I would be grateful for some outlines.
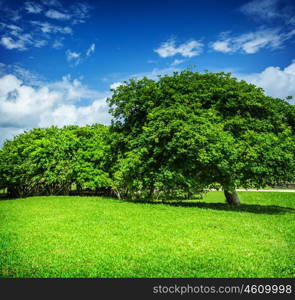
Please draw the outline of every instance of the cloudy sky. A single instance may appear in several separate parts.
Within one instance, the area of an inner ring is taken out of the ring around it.
[[[295,2],[291,0],[259,0],[249,1],[227,0],[198,0],[140,1],[130,0],[64,1],[60,0],[26,1],[0,0],[0,142],[33,127],[46,127],[52,125],[78,124],[82,125],[97,122],[108,124],[110,120],[105,100],[111,94],[110,87],[115,87],[128,78],[146,76],[157,79],[157,75],[190,68],[197,71],[225,71],[262,87],[268,95],[284,98],[289,95],[295,95]]]

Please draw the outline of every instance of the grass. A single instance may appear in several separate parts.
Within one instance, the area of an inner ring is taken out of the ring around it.
[[[209,192],[202,201],[192,202],[161,204],[134,203],[113,199],[94,197],[69,197],[65,196],[35,197],[0,201],[0,277],[294,277],[295,273],[295,213],[295,193],[273,193],[239,192],[243,205],[238,208],[232,208],[225,204],[222,192]]]

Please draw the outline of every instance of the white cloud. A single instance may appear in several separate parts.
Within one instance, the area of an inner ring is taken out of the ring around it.
[[[175,59],[171,64],[171,66],[179,65],[180,64],[184,62],[184,60],[179,59]]]
[[[67,57],[69,60],[76,59],[80,57],[80,53],[72,52],[69,50],[67,52]]]
[[[4,2],[5,1],[1,1],[1,10],[2,18],[4,15],[6,19],[13,22],[17,22],[21,20],[22,16],[22,13],[20,8],[12,8],[3,6]]]
[[[5,32],[0,39],[0,44],[7,49],[16,49],[21,51],[29,49],[31,47],[35,47],[39,48],[44,46],[48,44],[48,39],[50,38],[50,34],[72,34],[72,29],[67,26],[58,26],[48,23],[49,22],[30,21],[30,23],[35,26],[35,30],[31,30],[31,33],[25,33],[22,28],[14,24],[10,24],[0,23],[0,29]],[[55,48],[61,47],[60,46],[57,41],[54,45]],[[62,37],[57,40],[61,41]],[[38,30],[40,32],[37,34]]]
[[[203,45],[201,42],[194,40],[188,41],[178,46],[176,46],[176,42],[173,38],[161,44],[160,48],[153,50],[160,56],[164,58],[173,56],[177,54],[178,54],[184,57],[188,57],[191,58],[191,57],[199,55],[202,51]]]
[[[33,42],[34,46],[38,48],[42,47],[46,45],[47,45],[47,41],[45,40],[37,40]]]
[[[86,106],[82,106],[78,107],[74,105],[61,105],[54,110],[50,112],[45,112],[42,116],[40,123],[38,125],[42,127],[48,127],[52,125],[60,126],[69,125],[83,125],[97,123],[110,124],[110,117],[108,114],[108,108],[105,103],[105,99],[101,100],[93,101],[91,105]]]
[[[14,49],[21,50],[19,51],[27,50],[29,46],[39,48],[44,46],[47,44],[47,40],[43,39],[40,39],[40,37],[33,37],[32,34],[28,33],[24,33],[22,28],[13,24],[10,24],[0,23],[1,28],[5,30],[5,32],[3,36],[2,36],[0,40],[0,44],[9,50]]]
[[[0,3],[3,15],[2,20],[6,20],[7,24],[0,22],[0,28],[1,32],[0,39],[0,45],[8,49],[26,50],[33,47],[43,47],[49,43],[53,45],[53,48],[58,49],[62,47],[60,36],[58,38],[53,35],[66,35],[73,34],[72,25],[83,23],[90,17],[90,11],[92,7],[86,3],[72,1],[72,3],[67,1],[62,3],[58,0],[26,1],[22,2],[16,7],[9,2],[0,0]],[[42,15],[54,20],[65,21],[71,20],[71,24],[66,26],[60,26],[50,22],[46,22],[40,19],[42,12]],[[89,56],[94,50],[93,45],[89,52]],[[15,24],[8,24],[11,22]]]
[[[68,34],[72,33],[71,27],[64,26],[66,27],[57,26],[50,24],[46,22],[43,23],[38,21],[31,21],[31,25],[32,24],[37,27],[37,29],[41,31],[42,34],[37,35],[35,31],[31,31],[31,33],[25,33],[22,28],[16,25],[1,23],[0,22],[0,26],[5,32],[0,39],[0,44],[7,49],[11,50],[12,49],[16,49],[22,51],[29,49],[31,47],[35,47],[39,48],[44,46],[48,44],[48,33],[59,33]]]
[[[12,49],[16,49],[22,51],[27,49],[27,46],[33,44],[32,40],[31,39],[31,35],[29,34],[20,34],[13,38],[9,36],[3,36],[0,41],[0,44],[5,47],[5,48],[10,50]]]
[[[48,10],[45,14],[45,16],[47,16],[49,18],[60,20],[68,20],[72,17],[68,14],[62,13],[54,9],[52,9]]]
[[[264,19],[272,19],[278,17],[278,13],[276,9],[277,4],[278,0],[254,0],[243,5],[240,9],[244,14]]]
[[[73,4],[70,8],[73,21],[73,25],[74,24],[84,23],[90,16],[90,11],[92,8],[89,4],[80,2]]]
[[[39,14],[42,10],[42,6],[40,4],[32,2],[25,2],[24,5],[25,10],[29,13],[34,14]]]
[[[0,77],[0,143],[6,138],[10,138],[14,135],[20,133],[25,130],[35,127],[45,127],[53,125],[61,126],[69,124],[85,125],[97,122],[107,124],[111,121],[108,112],[108,108],[105,100],[109,93],[107,92],[102,93],[92,90],[85,86],[77,79],[73,79],[69,76],[64,76],[62,80],[60,81],[35,87],[26,84],[14,75],[9,74]],[[82,106],[82,100],[86,101],[87,105]]]
[[[0,77],[2,77],[5,75],[9,74],[14,75],[20,79],[22,79],[24,76],[29,78],[29,80],[34,77],[33,73],[25,69],[19,64],[11,64],[13,65],[5,64],[0,62]]]
[[[37,26],[37,27],[41,32],[46,33],[55,33],[68,34],[72,34],[72,29],[68,26],[59,26],[51,24],[47,22],[33,21],[29,22],[33,25]]]
[[[53,42],[52,47],[56,49],[61,49],[63,46],[62,39],[57,39]]]
[[[295,16],[294,16],[290,18],[288,23],[292,25],[295,25]]]
[[[252,54],[258,52],[260,49],[265,48],[275,49],[283,47],[284,42],[291,38],[295,35],[295,30],[292,30],[286,33],[282,33],[277,29],[262,29],[257,31],[244,34],[237,36],[229,37],[228,33],[225,34],[223,33],[220,39],[210,44],[215,51],[226,53],[243,52],[242,53]]]
[[[267,95],[274,97],[284,98],[288,96],[293,96],[293,104],[295,99],[295,59],[291,64],[286,67],[282,69],[278,67],[272,66],[268,67],[259,73],[249,74],[237,74],[237,78],[243,79],[258,86],[263,88]]]
[[[294,16],[294,6],[292,6],[290,1],[270,0],[253,0],[243,5],[239,10],[246,15],[251,17],[260,22],[272,22],[277,21],[282,22],[286,24],[292,24],[292,19]]]
[[[2,37],[0,42],[5,48],[10,49],[18,49],[22,50],[26,49],[24,43],[21,41],[14,41],[11,37],[7,37],[5,36],[3,37]]]
[[[116,89],[120,86],[124,84],[125,83],[119,82],[115,82],[110,85],[110,89]]]
[[[102,94],[94,90],[92,90],[83,85],[80,80],[76,79],[71,79],[71,75],[65,75],[67,76],[63,76],[61,81],[59,81],[45,85],[52,90],[57,91],[61,94],[62,94],[64,100],[68,102],[77,102],[84,99],[94,99],[102,96]]]
[[[14,35],[15,35],[23,31],[21,27],[17,26],[18,25],[10,24],[0,23],[2,29],[3,28],[10,30],[10,33]]]
[[[90,46],[86,51],[86,52],[85,56],[80,53],[74,51],[68,50],[65,52],[66,54],[67,61],[73,64],[73,65],[77,65],[79,64],[88,57],[92,54],[94,53],[95,49],[95,45],[94,43],[90,45]]]
[[[233,49],[229,46],[230,42],[230,40],[224,40],[222,41],[217,41],[212,44],[212,48],[216,51],[222,52],[224,53],[228,53],[233,51]]]
[[[56,7],[62,7],[62,4],[57,0],[41,0],[41,1],[44,5]]]
[[[0,69],[0,76],[4,76],[5,74],[9,74],[13,75],[26,84],[26,85],[39,86],[43,83],[42,82],[40,75],[37,74],[24,68],[20,65],[19,64],[15,64],[9,65],[1,64]]]
[[[58,8],[58,10],[52,8],[48,10],[45,14],[48,18],[50,18],[58,20],[72,20],[72,24],[76,24],[83,23],[90,17],[89,13],[91,9],[91,7],[88,3],[77,2],[69,6],[68,6],[66,10],[63,5],[58,1],[52,0],[47,1],[43,4],[50,6]]]
[[[95,45],[93,42],[90,47],[87,49],[86,54],[88,56],[90,56],[93,52],[94,54],[95,49]]]
[[[69,63],[70,62],[74,64],[74,65],[78,65],[81,61],[80,56],[82,54],[69,50],[67,50],[66,53],[66,57]]]

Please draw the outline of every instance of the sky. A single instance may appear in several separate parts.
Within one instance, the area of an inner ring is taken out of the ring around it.
[[[95,123],[110,124],[111,117],[105,100],[112,95],[110,88],[115,88],[130,78],[141,78],[145,76],[154,79],[159,75],[169,74],[186,69],[202,72],[206,70],[214,72],[224,71],[263,88],[268,96],[284,98],[290,95],[295,97],[295,0],[255,0],[251,1],[215,0],[161,0],[128,0],[64,1],[60,0],[26,1],[0,0],[0,144],[18,134],[35,127],[62,126],[70,124],[84,125]]]

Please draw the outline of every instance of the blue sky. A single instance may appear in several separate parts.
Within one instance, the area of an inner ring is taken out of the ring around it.
[[[110,121],[105,100],[111,94],[110,87],[116,87],[128,78],[147,76],[155,79],[158,74],[167,74],[194,66],[194,70],[229,71],[239,78],[246,80],[264,88],[267,94],[276,97],[295,96],[295,57],[294,53],[295,33],[295,4],[292,0],[216,1],[211,0],[203,1],[178,0],[160,1],[120,1],[116,0],[86,1],[63,1],[59,0],[29,1],[1,0],[0,37],[0,142],[33,127],[56,125],[77,124],[82,125],[97,122],[108,124]]]

